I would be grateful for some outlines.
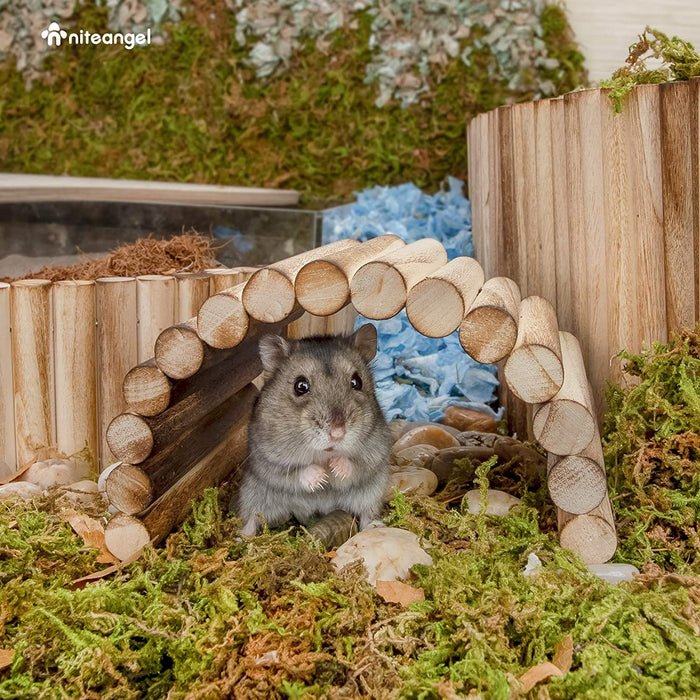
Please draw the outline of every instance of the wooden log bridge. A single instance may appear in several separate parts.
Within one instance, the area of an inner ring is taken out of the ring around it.
[[[549,451],[548,486],[559,513],[562,541],[591,564],[607,561],[616,549],[616,534],[607,492],[600,438],[580,345],[573,335],[560,331],[552,304],[540,295],[522,298],[517,284],[507,276],[486,280],[480,262],[464,256],[448,262],[444,246],[434,238],[406,244],[391,234],[362,243],[344,239],[252,272],[244,282],[232,276],[229,288],[220,288],[202,304],[197,316],[165,328],[154,342],[154,357],[145,359],[126,374],[123,387],[127,411],[114,418],[107,431],[108,446],[120,461],[107,476],[107,494],[120,513],[108,526],[107,543],[114,555],[126,559],[150,542],[159,542],[182,517],[183,509],[200,487],[219,482],[243,460],[243,428],[254,393],[250,383],[259,373],[258,338],[269,331],[299,337],[325,319],[337,319],[354,306],[370,319],[387,319],[404,308],[415,329],[428,337],[442,337],[458,329],[462,346],[477,362],[501,362],[504,379],[514,394],[534,408],[533,427],[542,445]]]

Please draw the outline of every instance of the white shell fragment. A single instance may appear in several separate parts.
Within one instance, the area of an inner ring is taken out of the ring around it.
[[[531,576],[541,570],[543,566],[541,561],[535,553],[531,552],[528,556],[527,562],[523,570],[523,575],[527,577]]]
[[[633,565],[621,563],[606,563],[602,564],[591,564],[587,565],[587,569],[596,576],[611,584],[617,584],[624,581],[632,581],[635,575],[640,573],[638,569]]]
[[[48,459],[44,461],[37,462],[28,469],[21,478],[22,481],[33,483],[43,489],[75,483],[88,477],[90,472],[90,467],[88,463],[83,461],[75,461],[64,459]]]
[[[433,494],[437,488],[438,482],[437,475],[433,472],[427,469],[420,467],[402,467],[391,474],[387,494],[387,500],[393,499],[395,487],[400,493],[407,494],[425,496],[429,496]]]
[[[487,495],[487,502],[486,515],[503,516],[507,515],[513,507],[520,504],[521,500],[502,491],[498,490],[489,489]],[[469,513],[479,515],[481,504],[481,497],[479,488],[466,492],[465,497]]]
[[[409,531],[396,528],[376,528],[359,532],[339,548],[336,556],[332,561],[335,568],[339,571],[352,562],[362,560],[367,571],[367,579],[370,584],[376,585],[377,580],[389,581],[407,577],[412,566],[419,564],[431,565],[433,561],[431,556],[422,549],[417,536]]]
[[[0,501],[10,500],[19,498],[24,500],[28,500],[42,495],[42,489],[36,485],[28,482],[20,481],[16,481],[4,485],[0,485]]]

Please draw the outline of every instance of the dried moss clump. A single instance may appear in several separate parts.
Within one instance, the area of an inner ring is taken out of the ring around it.
[[[700,572],[697,556],[700,539],[700,342],[699,329],[674,335],[668,344],[659,344],[637,355],[622,353],[626,373],[633,379],[629,388],[610,387],[608,393],[609,409],[604,427],[604,442],[612,499],[617,514],[620,539],[619,557],[639,565],[652,561],[665,568],[673,568],[680,572]]]
[[[613,103],[615,112],[621,113],[625,96],[637,85],[661,83],[678,80],[686,80],[700,75],[700,56],[691,43],[675,36],[670,38],[662,32],[647,26],[636,42],[630,46],[629,53],[624,66],[617,70],[609,81],[601,81],[601,86],[610,88],[609,96]],[[650,58],[663,61],[660,67],[648,68],[646,63]]]

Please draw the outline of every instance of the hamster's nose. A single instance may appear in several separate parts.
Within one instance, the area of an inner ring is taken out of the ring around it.
[[[344,437],[346,433],[345,425],[339,425],[335,424],[337,425],[332,425],[329,431],[329,435],[330,439],[334,442],[340,442]]]

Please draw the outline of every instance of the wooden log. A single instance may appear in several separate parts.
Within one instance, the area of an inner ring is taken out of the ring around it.
[[[693,160],[693,140],[698,138],[697,109],[692,110],[692,96],[690,83],[686,81],[660,84],[660,123],[665,273],[666,289],[667,329],[669,333],[694,326],[696,317],[695,270],[695,256],[690,253],[695,250],[694,211],[699,205],[694,189],[693,175],[697,162]]]
[[[242,301],[247,313],[256,320],[269,323],[279,322],[291,314],[296,303],[295,282],[298,272],[309,262],[332,255],[351,247],[360,247],[359,240],[345,239],[291,257],[258,270],[251,276],[242,293]]]
[[[198,273],[177,273],[173,275],[176,283],[176,300],[177,298],[175,319],[177,323],[183,323],[196,315],[203,304],[210,295],[210,275],[206,272]]]
[[[551,108],[550,116],[552,153],[552,191],[553,201],[555,265],[556,287],[556,309],[560,329],[572,331],[573,302],[569,269],[570,265],[568,219],[566,150],[567,146],[565,128],[564,101],[562,97],[550,100]]]
[[[211,451],[212,447],[218,444],[229,429],[241,417],[238,405],[241,400],[237,395],[233,395],[199,420],[196,424],[179,436],[177,440],[169,444],[139,465],[123,464],[115,468],[110,474],[106,483],[106,492],[111,505],[130,516],[142,512]]]
[[[181,434],[197,424],[208,414],[260,374],[262,370],[257,341],[253,340],[243,343],[229,358],[215,365],[205,372],[200,372],[184,384],[178,386],[179,395],[172,400],[169,408],[157,416],[147,417],[129,413],[120,414],[111,422],[107,431],[107,438],[110,448],[117,459],[130,464],[140,464],[152,454],[156,454],[178,439]]]
[[[577,515],[558,510],[558,522],[560,542],[561,546],[574,552],[581,556],[585,564],[598,564],[607,562],[613,557],[617,546],[617,539],[613,514],[609,497],[606,495],[600,505],[589,513]]]
[[[695,293],[696,323],[700,323],[700,77],[695,77],[690,79],[691,103],[691,121],[694,125],[692,142],[693,174],[694,200],[697,204],[694,208],[694,219],[693,228],[695,233],[694,240],[695,284]]]
[[[156,544],[163,540],[191,511],[192,501],[200,495],[205,488],[216,486],[243,463],[247,449],[247,434],[248,420],[257,392],[254,387],[250,386],[238,393],[235,409],[239,417],[209,453],[187,472],[144,512],[141,519],[125,515],[116,516],[108,523],[105,534],[106,545],[112,554],[122,560],[135,555],[149,543]]]
[[[139,362],[144,362],[153,356],[155,342],[159,334],[166,328],[175,323],[175,282],[172,277],[161,275],[144,275],[137,278],[138,359]]]
[[[245,337],[248,331],[250,324],[249,316],[243,305],[242,298],[243,290],[247,283],[243,282],[231,288],[218,293],[208,299],[202,306],[197,316],[197,322],[196,329],[200,339],[213,348],[222,349],[232,348],[239,344]]]
[[[165,374],[156,364],[155,360],[152,358],[139,364],[131,369],[126,375],[123,382],[123,392],[126,409],[130,412],[145,416],[155,416],[162,412],[169,406],[171,398],[171,382]]]
[[[596,422],[591,404],[587,377],[579,342],[572,334],[560,331],[559,335],[564,378],[561,387],[555,396],[548,402],[535,407],[533,413],[533,429],[534,437],[545,450],[556,455],[569,455],[579,453],[592,441],[596,432]]]
[[[79,451],[87,446],[96,462],[98,453],[96,385],[95,320],[95,285],[93,281],[69,281],[57,281],[53,286],[54,364],[55,394],[58,409],[56,413],[56,444],[59,450],[69,455]]]
[[[461,324],[459,334],[460,342],[465,351],[475,360],[485,364],[498,362],[510,354],[517,340],[520,292],[517,285],[513,280],[503,277],[496,277],[486,281],[467,313]]]
[[[517,228],[515,200],[516,192],[514,175],[515,167],[513,110],[511,106],[503,106],[494,111],[497,118],[492,128],[490,153],[493,158],[493,165],[489,165],[489,176],[492,181],[490,188],[494,199],[485,202],[491,211],[493,234],[493,242],[489,245],[497,250],[490,252],[490,257],[498,260],[490,273],[485,267],[486,277],[504,276],[516,279],[520,255]]]
[[[111,277],[98,279],[95,284],[95,295],[97,326],[97,372],[98,394],[98,423],[100,443],[100,464],[103,469],[116,460],[109,449],[106,437],[107,428],[114,417],[122,412],[125,407],[122,388],[123,378],[137,362],[137,329],[136,280],[132,278]]]
[[[561,349],[555,312],[551,304],[541,297],[533,296],[521,300],[518,324],[518,333],[515,346],[504,367],[504,375],[509,387],[517,397],[528,403],[540,403],[550,400],[561,388],[563,381],[563,369],[561,359]]]
[[[333,315],[326,317],[326,333],[329,335],[351,335],[358,315],[356,311],[352,305],[348,305]]]
[[[14,392],[12,364],[12,346],[10,330],[11,326],[11,289],[9,284],[0,282],[0,461],[4,461],[13,471],[18,467],[15,448]]]
[[[349,281],[362,265],[387,253],[405,246],[404,240],[392,234],[387,234],[314,261],[309,262],[300,269],[295,280],[295,289],[297,300],[306,311],[316,316],[328,316],[341,310],[350,300],[350,288]]]
[[[607,493],[607,482],[600,436],[596,428],[592,441],[579,453],[561,457],[550,453],[548,455],[548,472],[547,481],[549,494],[553,502],[560,508],[572,514],[588,513],[599,505]]]
[[[209,296],[213,295],[237,285],[248,280],[253,273],[260,269],[259,267],[245,266],[230,268],[223,267],[206,269],[210,279],[210,285]]]
[[[409,291],[406,303],[406,308],[408,319],[416,330],[427,337],[438,338],[447,336],[459,327],[484,283],[484,273],[480,264],[471,257],[458,257],[414,285]]]
[[[410,244],[386,254],[362,266],[354,275],[350,284],[352,303],[360,314],[375,320],[390,318],[399,312],[405,305],[408,293],[414,285],[428,275],[446,264],[447,255],[441,243],[434,239],[427,238]]]
[[[16,281],[11,284],[11,309],[13,376],[15,399],[15,437],[18,464],[24,464],[34,459],[37,449],[55,444],[54,385],[53,377],[52,325],[50,297],[51,282],[47,280],[33,279]]]
[[[305,312],[295,321],[289,324],[287,328],[287,337],[294,339],[306,338],[316,336],[323,336],[328,335],[327,326],[327,317],[323,316],[318,316]]]

